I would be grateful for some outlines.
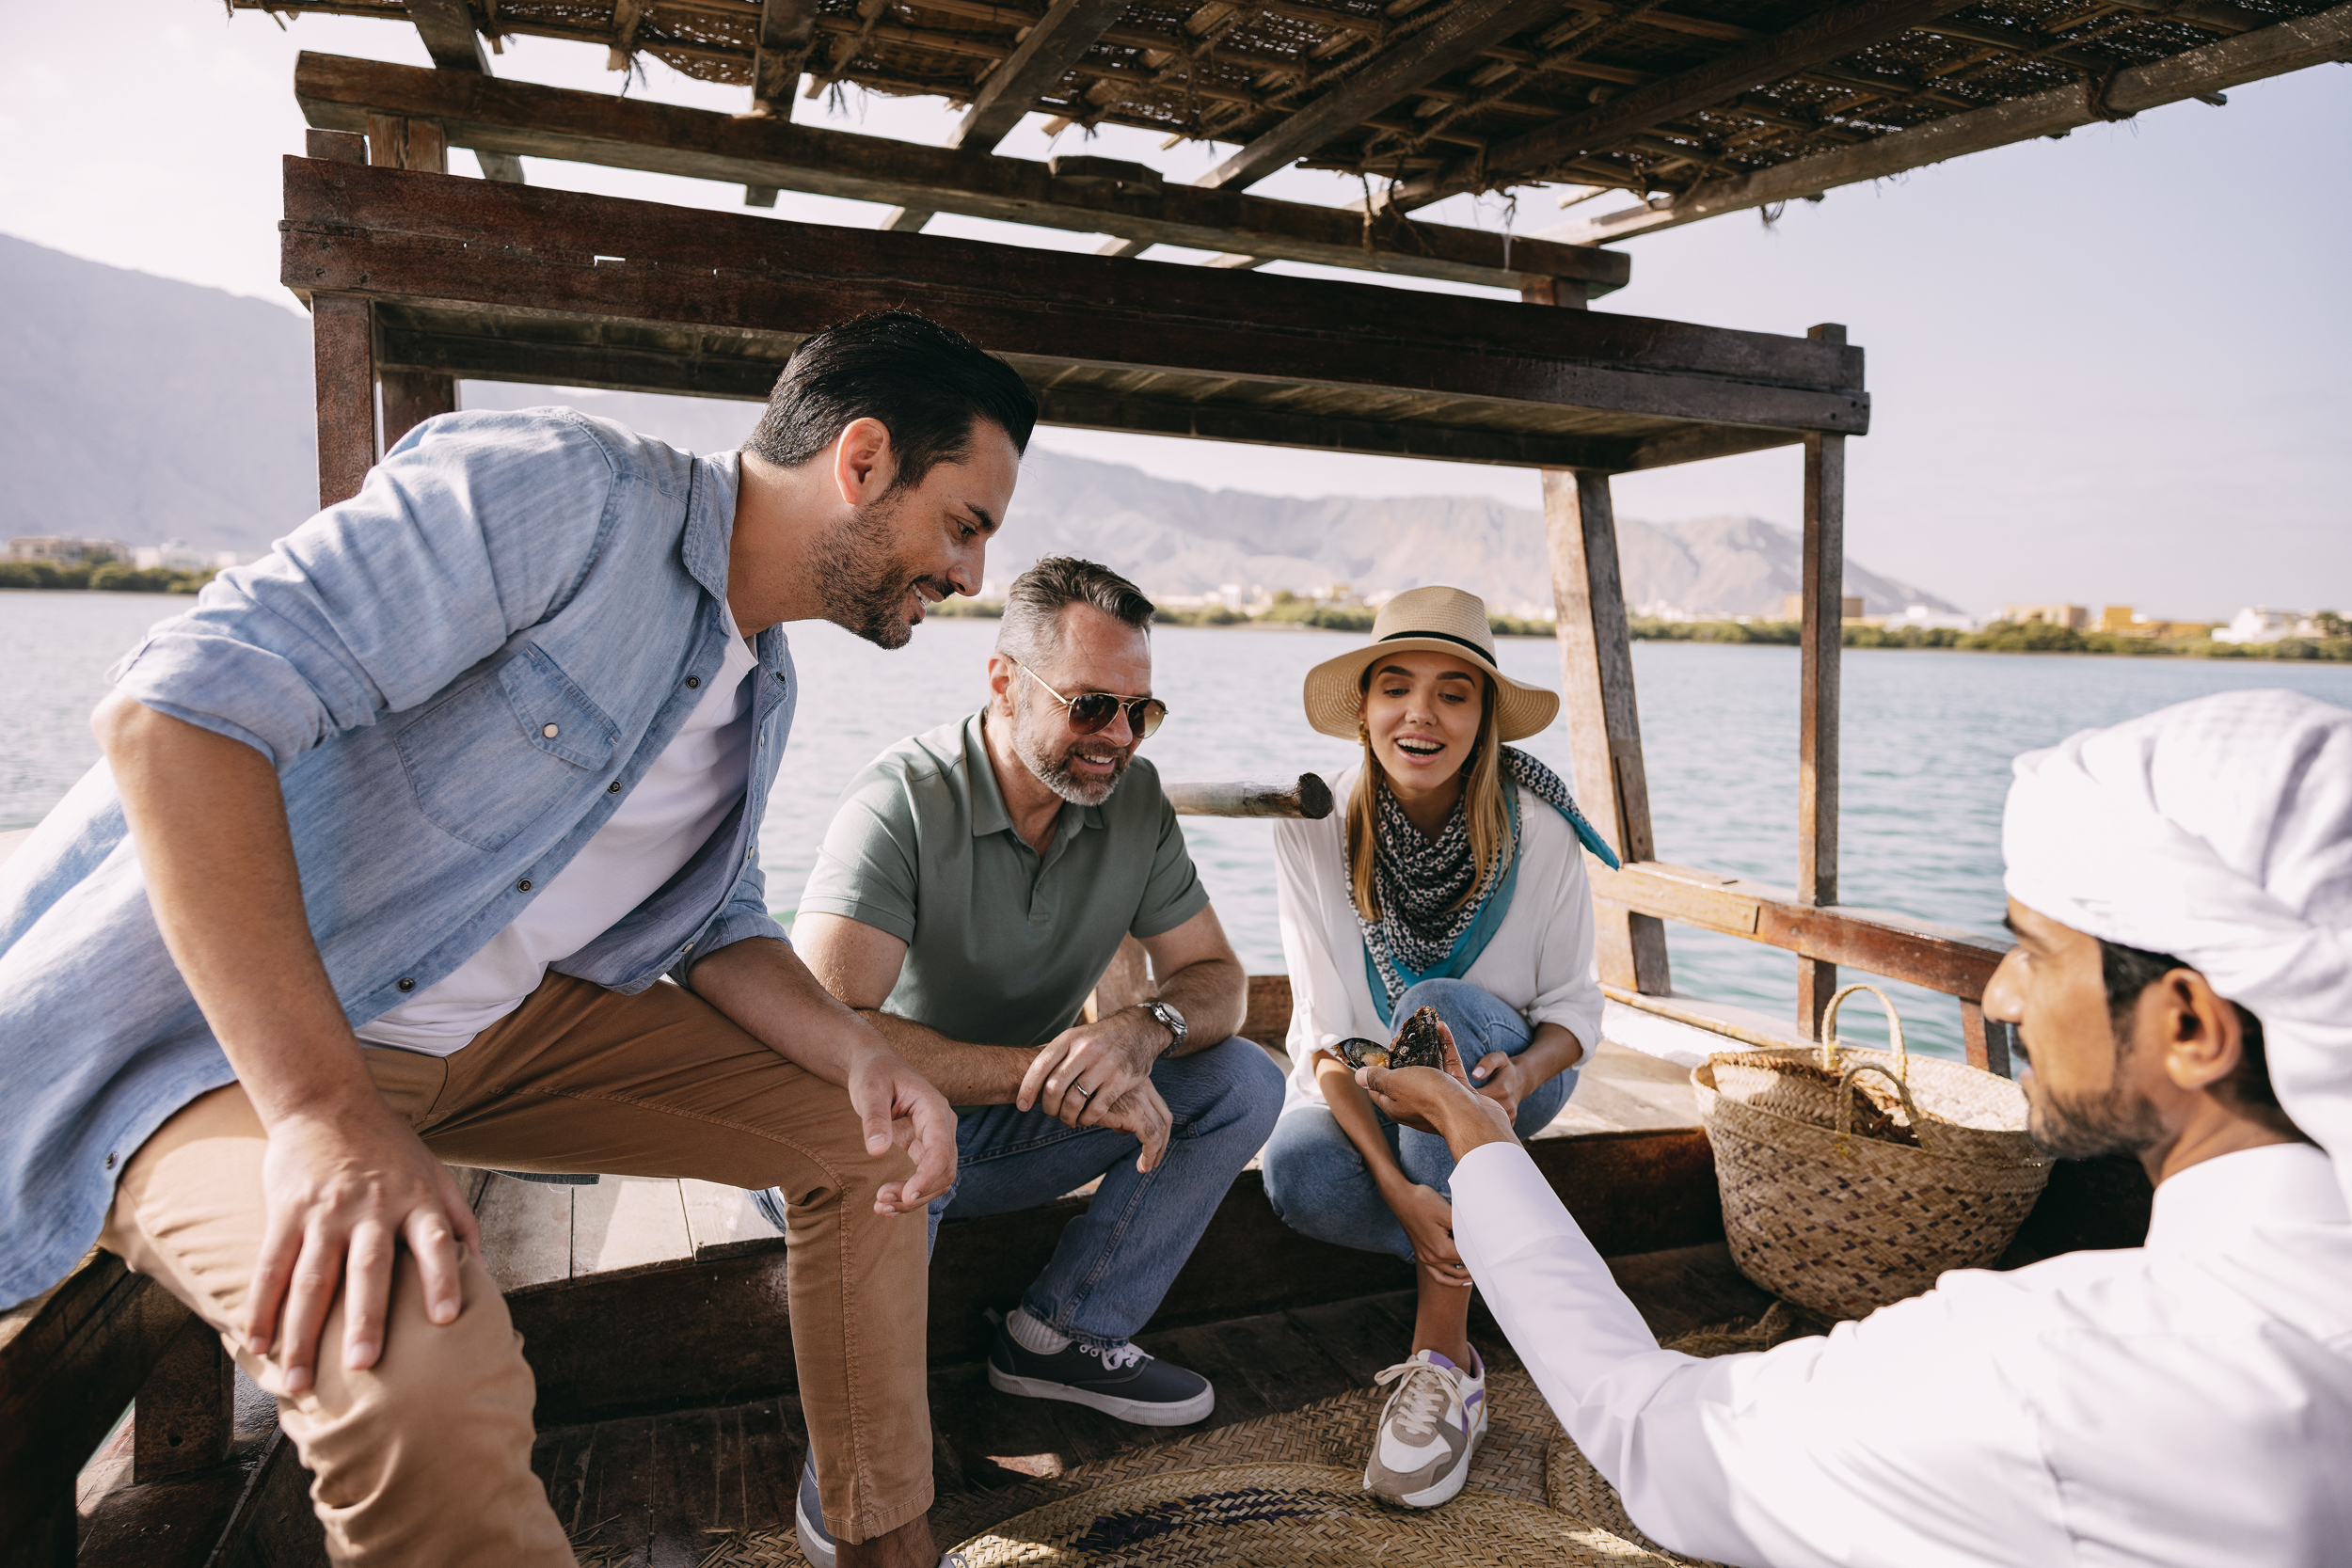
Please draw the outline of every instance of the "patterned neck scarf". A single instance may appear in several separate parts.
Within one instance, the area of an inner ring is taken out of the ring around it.
[[[1519,853],[1519,814],[1510,811],[1511,840],[1481,879],[1467,829],[1467,789],[1458,800],[1440,834],[1433,841],[1416,830],[1384,783],[1375,777],[1374,789],[1375,887],[1381,917],[1375,922],[1358,917],[1365,948],[1392,1005],[1409,986],[1399,966],[1420,973],[1442,962],[1473,922]],[[1563,814],[1587,844],[1599,846],[1605,859],[1615,862],[1576,806],[1564,783],[1544,763],[1507,745],[1499,751],[1503,787],[1521,786]]]

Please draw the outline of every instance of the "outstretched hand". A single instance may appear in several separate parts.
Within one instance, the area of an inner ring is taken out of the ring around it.
[[[1516,1141],[1509,1113],[1493,1099],[1479,1094],[1470,1083],[1449,1026],[1438,1024],[1443,1045],[1443,1069],[1364,1067],[1356,1076],[1378,1108],[1396,1122],[1444,1137],[1457,1161],[1472,1148],[1493,1141]]]

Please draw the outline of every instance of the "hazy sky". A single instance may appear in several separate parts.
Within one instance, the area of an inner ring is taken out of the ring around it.
[[[1851,445],[1849,553],[1983,611],[2018,598],[2133,603],[2159,615],[2222,616],[2245,603],[2352,607],[2352,290],[2344,283],[2352,246],[2352,71],[2331,65],[2232,91],[2225,109],[2189,103],[1794,205],[1772,230],[1744,213],[1628,243],[1635,280],[1602,309],[1792,334],[1836,320],[1867,351],[1874,434]],[[283,29],[264,13],[225,15],[215,0],[117,0],[103,8],[104,48],[94,52],[85,8],[19,6],[0,77],[0,230],[98,261],[289,303],[277,282],[278,155],[302,148],[290,74],[298,49],[428,64],[408,27],[314,15]],[[1043,443],[1187,480],[1284,494],[1486,494],[1538,505],[1534,475],[1506,469],[1329,455],[1049,430]],[[1730,512],[1798,522],[1800,466],[1784,451],[1619,480],[1620,513],[1662,520]],[[530,160],[532,182],[743,212],[738,187]],[[499,74],[600,91],[617,89],[601,48],[526,38],[493,61]],[[941,103],[851,95],[841,115],[803,102],[800,114],[879,134],[937,142],[955,121]],[[1182,180],[1220,155],[1111,128],[1088,150],[1146,162]],[[739,111],[747,92],[690,81],[649,60],[641,92],[660,100]],[[1092,238],[942,217],[931,230],[1066,248],[1092,248]],[[776,216],[870,227],[879,208],[787,193]],[[1328,202],[1354,197],[1353,182],[1293,170],[1255,187],[1267,194]],[[1501,228],[1504,208],[1457,198],[1432,217]],[[1524,233],[1558,220],[1554,193],[1531,192],[1511,221]],[[1048,144],[1034,116],[1000,150],[1040,157]]]

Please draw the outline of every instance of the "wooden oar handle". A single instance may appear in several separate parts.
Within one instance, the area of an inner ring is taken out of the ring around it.
[[[1281,817],[1317,820],[1327,816],[1333,808],[1333,796],[1327,784],[1317,774],[1304,773],[1292,783],[1213,782],[1164,782],[1163,790],[1178,815],[1232,817]]]

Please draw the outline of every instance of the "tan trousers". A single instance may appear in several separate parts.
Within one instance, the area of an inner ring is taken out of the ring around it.
[[[708,1180],[752,1188],[781,1186],[788,1202],[787,1304],[801,1394],[828,1519],[843,1541],[869,1540],[924,1513],[931,1502],[931,1448],[925,1382],[927,1277],[924,1217],[876,1215],[876,1187],[911,1172],[903,1152],[870,1158],[844,1091],[786,1061],[688,991],[662,983],[633,998],[554,974],[520,1008],[448,1059],[370,1048],[366,1057],[379,1089],[437,1155],[456,1164]],[[263,1230],[263,1131],[242,1087],[231,1085],[191,1102],[151,1137],[125,1167],[102,1244],[168,1289],[215,1328],[250,1377],[278,1396],[281,1425],[313,1475],[312,1497],[336,1563],[454,1568],[538,1568],[575,1560],[530,1462],[534,1386],[500,1291],[477,1259],[466,1261],[462,1312],[446,1327],[428,1322],[415,1268],[400,1259],[382,1359],[365,1373],[341,1368],[342,1306],[328,1318],[310,1391],[288,1399],[277,1361],[243,1354],[238,1330]]]

